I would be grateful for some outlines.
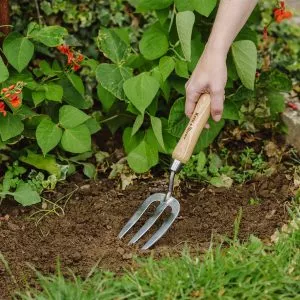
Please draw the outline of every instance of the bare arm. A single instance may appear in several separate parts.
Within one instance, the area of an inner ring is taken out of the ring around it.
[[[212,30],[204,51],[194,71],[186,85],[186,99],[185,112],[188,117],[190,117],[201,94],[205,92],[210,92],[212,98],[211,111],[211,115],[215,121],[219,121],[222,117],[225,88],[227,78],[226,57],[232,43],[239,32],[246,22],[257,3],[259,0],[221,0]]]

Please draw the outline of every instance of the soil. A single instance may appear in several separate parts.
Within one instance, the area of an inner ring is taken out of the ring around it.
[[[121,228],[143,200],[153,193],[165,191],[167,187],[167,177],[140,179],[123,191],[116,189],[116,181],[105,179],[94,181],[84,180],[78,175],[68,182],[60,185],[55,192],[45,194],[46,198],[54,202],[70,192],[74,192],[70,199],[65,198],[58,202],[64,209],[64,214],[57,208],[58,215],[52,213],[41,219],[36,227],[36,223],[41,214],[28,218],[42,206],[25,209],[7,200],[0,207],[0,216],[9,215],[9,219],[0,223],[0,251],[8,263],[12,274],[0,262],[0,299],[10,299],[13,291],[25,285],[36,286],[35,275],[29,265],[33,266],[44,274],[54,273],[58,256],[63,270],[71,269],[76,274],[84,276],[98,263],[99,268],[106,269],[119,273],[126,268],[136,267],[134,257],[153,255],[158,258],[168,255],[178,256],[187,243],[192,251],[198,254],[204,252],[210,244],[212,236],[216,239],[221,236],[233,237],[234,222],[242,208],[242,215],[238,237],[245,241],[252,233],[267,242],[277,228],[281,227],[288,218],[286,210],[290,197],[289,182],[283,174],[250,182],[240,186],[236,185],[229,189],[208,187],[203,183],[183,182],[175,189],[175,196],[181,203],[181,214],[165,236],[150,251],[142,251],[138,248],[150,237],[151,231],[137,246],[127,246],[131,234],[122,240],[118,240],[117,236]],[[251,197],[260,199],[259,203],[250,205],[249,201]],[[47,209],[52,207],[49,203]]]

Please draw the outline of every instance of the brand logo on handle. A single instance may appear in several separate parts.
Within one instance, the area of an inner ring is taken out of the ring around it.
[[[189,123],[189,124],[186,129],[184,133],[183,139],[186,139],[188,134],[192,129],[195,121],[196,119],[199,115],[199,113],[195,113],[192,117],[192,118]]]

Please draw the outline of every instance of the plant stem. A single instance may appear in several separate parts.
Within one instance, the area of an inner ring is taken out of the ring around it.
[[[42,17],[40,13],[39,5],[37,0],[35,0],[35,4],[37,13],[38,21],[41,26],[42,23]]]
[[[9,23],[10,25],[9,7],[9,0],[1,0],[0,3],[0,32],[1,32],[6,36],[10,32],[10,28]],[[2,38],[0,38],[0,43],[2,42]]]

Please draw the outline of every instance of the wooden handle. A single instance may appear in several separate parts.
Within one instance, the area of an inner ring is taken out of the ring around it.
[[[209,94],[203,94],[198,101],[198,102],[188,124],[186,128],[174,150],[172,154],[173,159],[176,159],[185,164],[188,161],[192,154],[195,146],[201,133],[209,118],[210,114],[210,110],[211,98]]]

